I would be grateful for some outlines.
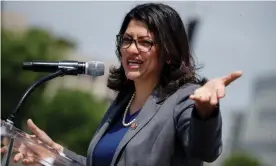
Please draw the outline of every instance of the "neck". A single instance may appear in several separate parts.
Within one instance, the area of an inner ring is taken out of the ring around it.
[[[151,94],[155,85],[156,85],[157,81],[158,80],[149,80],[145,81],[140,80],[136,80],[134,81],[135,89],[135,97],[131,106],[130,111],[132,113],[136,112],[138,110],[143,107],[148,98]]]

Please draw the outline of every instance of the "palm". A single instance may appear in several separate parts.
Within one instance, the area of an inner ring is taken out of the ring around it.
[[[226,76],[218,78],[213,79],[207,82],[206,84],[195,91],[194,94],[190,95],[190,98],[195,101],[195,105],[198,111],[203,115],[211,113],[215,106],[218,104],[219,100],[225,96],[226,87],[232,83],[234,81],[240,77],[241,77],[242,73],[241,71],[235,71],[237,72],[233,72]]]

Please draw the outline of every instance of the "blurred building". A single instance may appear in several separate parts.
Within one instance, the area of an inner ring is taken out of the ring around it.
[[[247,110],[242,113],[235,113],[233,117],[233,123],[230,136],[232,140],[229,140],[231,152],[236,151],[244,150],[250,153],[258,158],[262,161],[265,166],[276,166],[276,102],[276,74],[271,75],[261,76],[256,79],[252,96],[252,101],[250,105]]]
[[[1,10],[1,28],[9,29],[10,30],[19,32],[24,31],[28,29],[28,22],[24,16],[18,13],[6,12],[2,12]]]
[[[238,111],[233,111],[232,118],[231,116],[232,122],[230,129],[231,132],[229,137],[227,141],[227,148],[230,152],[239,151],[241,146],[241,140],[242,134],[244,130],[244,121],[245,115],[244,110],[236,110]]]

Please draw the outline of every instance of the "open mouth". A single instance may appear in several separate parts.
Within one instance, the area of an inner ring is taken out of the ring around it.
[[[139,67],[139,65],[143,64],[143,61],[139,60],[129,60],[131,59],[127,60],[127,63],[129,67]]]

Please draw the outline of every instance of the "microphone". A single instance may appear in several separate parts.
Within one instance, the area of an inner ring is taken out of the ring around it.
[[[23,70],[30,70],[36,72],[55,72],[59,70],[65,70],[65,75],[77,75],[82,74],[89,75],[95,77],[99,76],[104,75],[104,71],[105,67],[103,62],[95,61],[85,62],[73,61],[69,60],[66,60],[62,61],[37,61],[23,62],[22,66]]]

